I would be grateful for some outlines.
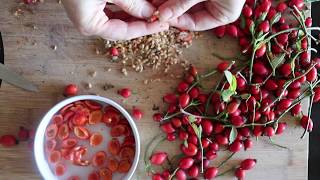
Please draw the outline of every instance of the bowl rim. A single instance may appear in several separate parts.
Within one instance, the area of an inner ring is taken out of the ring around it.
[[[50,122],[52,117],[62,108],[67,105],[76,101],[83,100],[90,100],[99,101],[103,103],[108,104],[114,107],[119,110],[129,123],[132,129],[134,135],[136,147],[135,149],[136,151],[133,163],[129,171],[125,177],[125,179],[131,179],[137,167],[139,161],[140,151],[140,138],[139,133],[134,121],[128,112],[120,105],[111,99],[100,96],[94,95],[80,95],[78,96],[74,96],[61,101],[52,107],[44,116],[41,120],[37,128],[34,141],[34,154],[36,163],[41,175],[44,179],[48,179],[53,180],[58,179],[53,173],[46,159],[44,147],[45,136],[45,132],[46,128]]]

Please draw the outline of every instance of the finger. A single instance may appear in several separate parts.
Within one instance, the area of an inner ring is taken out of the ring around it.
[[[206,1],[204,0],[169,0],[163,4],[159,7],[159,17],[161,21],[168,21],[170,20],[178,17],[185,13],[185,12],[195,5],[201,2]]]
[[[159,32],[164,31],[169,29],[169,24],[167,23],[156,22],[152,23],[147,23],[144,21],[125,22],[120,20],[114,19],[112,19],[102,24],[101,27],[95,28],[101,30],[96,33],[96,34],[106,39],[115,40],[127,40]]]
[[[112,2],[122,8],[123,10],[132,15],[139,18],[143,18],[145,19],[151,17],[155,10],[155,8],[150,3],[145,0],[112,0]]]
[[[192,31],[201,31],[211,29],[225,24],[224,22],[212,16],[208,11],[204,10],[196,12],[192,13],[186,13],[179,17],[170,21],[170,25],[178,28],[191,30]]]

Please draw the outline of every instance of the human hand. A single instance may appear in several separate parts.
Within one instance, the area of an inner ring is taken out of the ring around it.
[[[243,6],[246,0],[167,0],[160,0],[164,3],[159,6],[159,15],[160,21],[165,22],[169,22],[171,26],[194,31],[199,31],[211,29],[216,27],[230,23],[236,20],[239,16]]]
[[[137,18],[143,19],[147,19],[154,13],[155,9],[150,3],[145,0],[63,0],[62,2],[66,10],[69,17],[76,27],[82,34],[87,35],[97,35],[103,38],[111,40],[127,40],[146,35],[155,33],[169,29],[169,24],[165,22],[158,22],[148,23],[147,21],[139,20],[130,21],[130,22],[117,19],[112,19],[103,12],[107,2],[112,3],[118,6],[123,10],[129,14]]]

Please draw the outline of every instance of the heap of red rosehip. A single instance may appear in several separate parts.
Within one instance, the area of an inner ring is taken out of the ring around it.
[[[320,101],[320,91],[318,74],[317,70],[320,66],[320,58],[310,59],[310,52],[315,50],[311,48],[311,40],[320,41],[311,35],[309,31],[314,30],[320,31],[320,27],[312,27],[312,18],[305,16],[304,12],[307,8],[302,0],[277,1],[263,0],[247,0],[239,19],[233,23],[214,29],[214,34],[221,39],[225,34],[238,39],[241,51],[234,61],[222,61],[216,68],[201,76],[195,67],[191,66],[183,81],[178,84],[175,92],[164,95],[163,100],[167,106],[166,112],[154,114],[153,119],[160,123],[160,127],[164,133],[167,141],[181,141],[180,148],[183,155],[176,159],[177,163],[172,162],[167,153],[162,151],[151,150],[145,161],[147,171],[152,174],[152,180],[174,179],[183,180],[189,178],[196,179],[202,177],[206,179],[213,179],[218,176],[225,174],[227,172],[219,172],[220,167],[237,152],[252,148],[252,137],[266,136],[272,143],[272,137],[283,133],[287,126],[286,122],[282,117],[290,113],[293,117],[290,121],[296,120],[305,130],[301,138],[308,132],[312,131],[313,123],[310,118],[312,103]],[[245,172],[253,167],[256,163],[256,159],[245,159],[241,164],[230,169],[238,179],[244,179]],[[219,150],[229,149],[230,153],[229,157],[217,167],[212,166],[210,162],[216,160]],[[301,111],[301,101],[306,98],[310,99],[309,111],[305,114]],[[219,81],[212,87],[205,89],[203,83],[213,76]]]

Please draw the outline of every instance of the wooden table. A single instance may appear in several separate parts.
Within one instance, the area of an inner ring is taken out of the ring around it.
[[[8,67],[22,75],[39,86],[40,91],[36,93],[25,92],[3,82],[0,92],[0,134],[17,133],[19,125],[34,129],[48,109],[63,98],[62,89],[68,83],[81,84],[81,94],[95,93],[115,100],[130,110],[134,105],[144,110],[144,119],[136,123],[140,132],[142,153],[137,171],[133,179],[150,179],[145,176],[144,165],[142,160],[147,143],[153,136],[159,132],[158,124],[152,121],[152,104],[161,104],[161,96],[175,87],[179,79],[170,77],[170,74],[181,75],[181,72],[174,70],[166,75],[160,72],[148,70],[141,74],[128,71],[130,76],[124,77],[120,71],[122,67],[118,64],[110,63],[104,55],[95,55],[95,38],[87,38],[79,34],[72,26],[61,5],[54,0],[49,0],[42,4],[33,8],[34,14],[27,13],[19,18],[15,17],[12,11],[17,5],[16,1],[8,0],[1,0],[0,13],[0,29],[3,33],[5,48],[5,62]],[[252,180],[260,179],[291,180],[298,180],[307,179],[308,159],[308,137],[300,141],[302,130],[291,125],[290,129],[281,137],[274,138],[277,143],[287,146],[290,150],[279,148],[269,144],[266,139],[260,138],[254,145],[254,149],[239,153],[225,166],[226,170],[247,157],[258,158],[258,163],[254,170],[247,174],[247,179]],[[27,146],[27,142],[21,142],[18,146],[10,148],[0,147],[0,179],[42,179],[36,167],[32,151]],[[204,72],[219,62],[219,60],[211,56],[210,52],[232,55],[238,47],[236,42],[228,38],[219,41],[208,34],[195,43],[193,47],[185,53],[185,58],[199,67],[200,71]],[[135,93],[133,97],[123,102],[116,94],[116,90],[129,85]],[[116,88],[105,91],[101,87],[106,83],[112,83]],[[146,85],[142,84],[145,79],[157,79],[161,80]],[[90,82],[94,87],[89,90],[82,85]],[[88,74],[93,70],[97,72],[97,77],[92,77]],[[231,179],[230,174],[219,179]],[[32,29],[31,24],[36,25],[36,30]],[[107,72],[105,68],[112,68],[111,72]],[[51,46],[57,46],[55,52]],[[225,158],[227,154],[220,156]]]

